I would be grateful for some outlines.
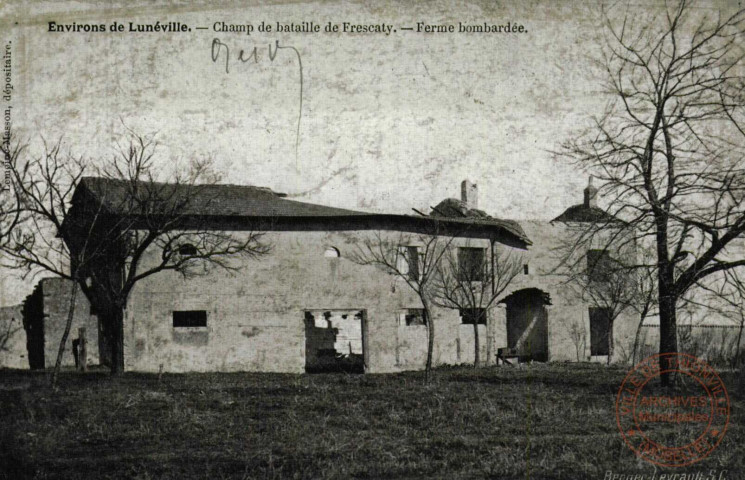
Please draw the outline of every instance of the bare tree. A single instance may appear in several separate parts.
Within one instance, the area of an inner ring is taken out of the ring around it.
[[[623,18],[619,23],[606,16],[607,41],[599,64],[605,75],[608,106],[584,135],[563,145],[563,152],[606,184],[600,190],[609,201],[607,212],[626,221],[622,227],[630,241],[653,246],[654,256],[639,266],[654,269],[657,277],[660,323],[660,353],[677,352],[676,305],[683,294],[704,277],[745,264],[743,259],[726,260],[721,253],[731,241],[745,232],[745,169],[743,117],[743,49],[740,41],[745,11],[710,19],[708,9],[695,9],[688,0],[682,0],[672,5],[664,5],[658,16],[642,18]],[[587,233],[592,237],[601,223]],[[669,383],[669,375],[663,375],[663,384]]]
[[[607,336],[608,348],[607,363],[610,363],[614,352],[614,337],[613,333],[615,321],[636,302],[635,272],[626,268],[620,260],[612,258],[606,251],[601,251],[602,255],[590,260],[586,268],[571,277],[572,285],[578,289],[581,297],[602,314],[608,323]]]
[[[654,270],[650,269],[639,268],[631,272],[634,276],[632,301],[630,305],[631,309],[635,311],[638,316],[638,323],[635,330],[634,341],[632,348],[632,363],[636,364],[641,332],[646,318],[656,314],[657,294],[656,276]]]
[[[14,191],[12,179],[12,172],[6,172],[0,187],[0,246],[7,246],[10,240],[11,233],[22,220],[23,216],[23,211],[21,207],[20,198]],[[17,161],[18,157],[23,153],[24,147],[18,142],[13,143],[11,135],[8,139],[0,144],[0,152],[4,160],[4,165],[14,165]]]
[[[729,295],[727,295],[726,300],[733,309],[734,317],[738,324],[738,332],[735,347],[735,354],[732,360],[732,369],[740,368],[742,334],[745,329],[745,280],[742,276],[742,271],[735,270],[731,270],[725,273],[727,281],[731,287]]]
[[[19,331],[23,329],[22,321],[18,320],[12,315],[6,322],[0,322],[0,352],[9,350],[8,345],[10,341]]]
[[[19,142],[5,144],[3,153],[8,161],[13,203],[15,207],[15,222],[0,246],[7,267],[19,270],[24,278],[35,278],[40,275],[52,275],[71,280],[71,290],[65,327],[59,346],[54,368],[51,377],[52,387],[56,386],[57,379],[74,315],[77,292],[76,270],[70,267],[71,254],[64,241],[56,237],[67,215],[75,186],[85,172],[86,164],[84,159],[63,150],[62,139],[53,144],[43,143],[43,153],[32,157],[26,145]],[[81,264],[79,259],[73,265]]]
[[[510,249],[496,249],[494,242],[490,242],[490,249],[474,248],[469,242],[463,247],[448,246],[441,261],[436,264],[432,300],[438,306],[459,310],[462,315],[468,315],[474,330],[474,367],[480,366],[480,341],[478,327],[480,323],[486,324],[487,312],[501,296],[523,269],[523,256]]]
[[[100,178],[83,178],[72,201],[73,205],[61,229],[74,258],[80,258],[78,284],[98,313],[110,350],[112,375],[124,370],[124,345],[123,312],[132,289],[138,282],[160,272],[175,271],[187,278],[205,274],[217,268],[231,272],[241,268],[235,258],[257,258],[270,252],[270,245],[265,242],[257,224],[240,232],[216,226],[208,213],[219,211],[220,189],[215,187],[219,179],[211,170],[211,161],[193,160],[185,170],[165,175],[156,162],[156,144],[153,138],[139,135],[129,131],[125,145],[99,170]],[[100,209],[104,210],[100,216],[90,214]]]
[[[569,336],[575,347],[576,357],[578,362],[586,359],[585,355],[586,349],[586,342],[587,334],[585,326],[583,322],[577,320],[571,323],[568,330]]]
[[[0,257],[4,249],[10,244],[12,234],[23,220],[23,211],[21,207],[20,197],[16,195],[13,186],[11,171],[5,174],[11,176],[3,178],[0,187]],[[5,165],[13,165],[23,150],[20,144],[11,142],[11,136],[0,145],[0,149]],[[6,350],[8,342],[19,331],[23,328],[21,323],[14,325],[16,319],[12,316],[7,325],[0,325],[0,351]]]
[[[111,351],[110,365],[113,375],[123,371],[123,311],[130,293],[137,282],[162,271],[177,271],[186,277],[204,274],[215,268],[234,270],[231,258],[244,256],[254,258],[269,252],[269,245],[262,242],[262,232],[251,230],[239,235],[213,228],[207,216],[199,214],[200,210],[209,210],[217,192],[211,188],[219,179],[211,171],[209,161],[193,161],[186,169],[166,175],[156,163],[156,143],[154,139],[128,131],[126,145],[119,148],[109,161],[97,169],[98,177],[84,177],[85,165],[81,158],[61,154],[60,143],[46,149],[46,153],[38,158],[24,158],[20,154],[12,169],[15,188],[25,216],[24,228],[15,228],[5,251],[17,267],[23,267],[29,272],[43,271],[72,280],[68,318],[57,362],[59,364],[65,341],[70,329],[77,290],[81,290],[98,313],[104,338]],[[143,257],[151,250],[159,252],[155,263],[143,265]],[[156,182],[163,176],[166,183]]]
[[[726,271],[717,278],[713,278],[708,282],[699,282],[698,287],[707,294],[702,302],[694,299],[686,299],[701,311],[715,313],[734,322],[738,327],[736,340],[734,344],[734,353],[731,359],[731,365],[733,369],[739,368],[740,358],[740,350],[745,323],[745,279],[743,275],[745,269],[732,269]]]
[[[439,265],[442,261],[455,237],[442,231],[436,218],[431,220],[431,232],[416,234],[400,233],[396,235],[391,235],[385,232],[376,231],[371,238],[358,245],[356,250],[350,257],[352,261],[360,265],[374,266],[404,282],[418,297],[422,305],[428,333],[427,355],[425,369],[425,383],[430,383],[435,333],[435,320],[432,314],[432,306],[434,302],[436,277]]]
[[[557,263],[553,272],[563,278],[563,283],[573,289],[575,293],[592,307],[602,310],[609,323],[609,363],[615,346],[612,331],[616,320],[623,313],[634,312],[638,318],[630,357],[635,362],[644,321],[650,316],[656,314],[656,295],[657,291],[656,272],[653,268],[644,266],[638,259],[648,258],[648,252],[638,249],[635,242],[627,242],[621,231],[624,227],[623,223],[612,219],[607,219],[599,224],[577,224],[568,226],[568,232],[558,242],[551,253],[556,256]],[[592,242],[603,235],[607,236],[610,231],[613,242],[606,241]],[[584,340],[577,332],[573,332],[576,343]],[[584,325],[581,330],[586,334]],[[604,248],[591,248],[600,246]]]

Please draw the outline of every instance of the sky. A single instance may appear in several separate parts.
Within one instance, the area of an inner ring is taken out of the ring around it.
[[[127,129],[158,138],[157,158],[164,171],[195,158],[211,158],[224,183],[265,186],[298,200],[372,212],[411,213],[411,208],[427,211],[445,197],[459,197],[461,180],[468,179],[479,185],[479,207],[497,218],[550,220],[581,199],[588,176],[556,153],[562,142],[578,135],[605,104],[597,72],[592,66],[602,35],[601,8],[609,9],[617,17],[627,13],[642,18],[659,11],[662,1],[613,2],[560,0],[513,2],[329,2],[223,3],[219,8],[203,3],[161,2],[6,2],[0,9],[0,28],[5,46],[12,41],[13,76],[12,117],[14,131],[37,151],[42,139],[62,139],[66,148],[95,162],[111,156]],[[391,33],[324,33],[325,24],[390,25]],[[9,280],[0,285],[0,304],[18,303],[33,285]],[[507,25],[522,25],[524,33],[458,33],[459,25]],[[129,32],[130,27],[157,23],[179,22],[192,30],[184,32]],[[321,25],[320,33],[276,33],[276,25],[305,22]],[[75,29],[85,25],[104,25],[106,32],[50,31],[49,22]],[[417,23],[454,26],[455,33],[417,33]],[[214,31],[220,25],[253,25],[252,34]],[[712,0],[699,5],[713,12],[729,3]],[[258,32],[261,22],[273,26],[273,32]],[[109,31],[113,22],[123,25],[125,32]]]

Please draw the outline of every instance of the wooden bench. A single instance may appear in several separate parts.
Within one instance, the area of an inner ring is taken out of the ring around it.
[[[518,353],[517,349],[513,348],[506,347],[504,348],[498,348],[496,356],[497,360],[497,365],[499,365],[501,360],[502,364],[513,365],[509,359],[516,359],[517,363],[520,363],[521,357]]]

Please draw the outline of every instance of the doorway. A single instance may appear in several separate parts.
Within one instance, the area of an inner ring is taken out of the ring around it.
[[[610,338],[611,332],[610,311],[606,308],[589,308],[590,326],[591,356],[605,356],[609,355],[610,349]]]
[[[548,360],[548,313],[545,305],[551,305],[547,294],[538,289],[531,288],[517,291],[505,298],[507,323],[507,335],[508,347],[514,350],[517,356],[524,360],[532,360],[544,362]]]

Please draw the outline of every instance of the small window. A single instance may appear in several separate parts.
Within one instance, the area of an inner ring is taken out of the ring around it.
[[[399,324],[402,326],[427,326],[427,319],[426,314],[424,309],[407,309],[400,313],[399,318]]]
[[[524,275],[529,275],[529,264],[525,264],[524,263],[523,268]]]
[[[324,257],[329,258],[339,258],[340,256],[340,252],[337,248],[333,247],[329,247],[325,250],[324,255]]]
[[[193,310],[191,311],[173,311],[173,327],[177,328],[200,327],[207,327],[207,312],[203,310]]]
[[[613,268],[612,260],[608,251],[606,250],[588,250],[587,255],[587,273],[590,281],[601,282],[606,282],[609,280],[611,272]]]
[[[475,324],[486,325],[487,321],[486,316],[486,310],[482,308],[469,308],[467,309],[461,309],[460,312],[461,320],[462,324]]]
[[[190,244],[183,244],[178,247],[178,254],[183,257],[188,257],[197,255],[197,249],[194,245]]]
[[[459,280],[468,282],[483,281],[484,279],[485,267],[484,269],[485,248],[460,247],[458,251],[459,277]]]

